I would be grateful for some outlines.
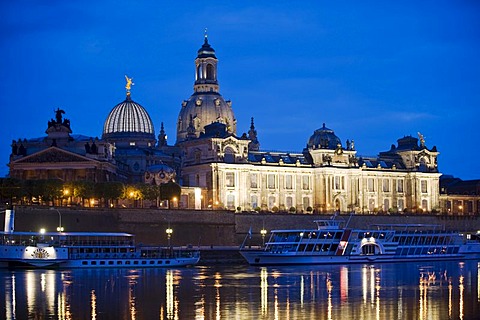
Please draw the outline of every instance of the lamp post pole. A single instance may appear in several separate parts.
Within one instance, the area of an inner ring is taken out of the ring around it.
[[[168,246],[170,247],[171,245],[171,236],[173,232],[173,229],[169,226],[166,230],[168,242]]]
[[[265,238],[267,231],[267,230],[263,228],[263,229],[260,230],[260,231],[262,238],[262,246],[265,246]]]
[[[57,209],[53,207],[51,207],[50,210],[53,210],[57,211],[57,212],[59,216],[59,224],[57,228],[58,233],[59,232],[63,232],[64,231],[64,227],[62,225],[62,221],[61,212]]]

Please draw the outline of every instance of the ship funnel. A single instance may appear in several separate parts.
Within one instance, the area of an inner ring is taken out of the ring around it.
[[[5,221],[4,232],[7,233],[13,233],[14,231],[14,211],[13,207],[8,206],[6,210],[5,211]]]

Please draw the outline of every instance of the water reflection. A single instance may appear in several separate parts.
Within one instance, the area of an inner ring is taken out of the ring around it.
[[[0,271],[0,289],[4,299],[0,299],[5,319],[138,319],[154,318],[163,319],[300,319],[473,319],[478,315],[480,303],[480,262],[450,262],[446,263],[419,263],[372,265],[297,267],[199,266],[195,268],[173,269],[149,269],[129,270],[125,269],[71,270],[40,270]]]

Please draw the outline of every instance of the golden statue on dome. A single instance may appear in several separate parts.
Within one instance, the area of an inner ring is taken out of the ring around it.
[[[126,82],[127,82],[125,87],[128,95],[130,92],[131,86],[135,84],[132,82],[133,78],[129,78],[126,74],[125,76]]]

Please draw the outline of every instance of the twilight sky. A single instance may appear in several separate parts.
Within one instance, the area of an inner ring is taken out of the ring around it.
[[[3,1],[0,5],[0,101],[2,120],[0,128],[0,177],[7,175],[11,141],[45,136],[48,121],[55,116],[53,109],[64,109],[74,133],[101,138],[104,122],[113,107],[125,99],[125,74],[133,78],[132,99],[143,106],[152,117],[156,136],[163,121],[170,145],[175,143],[177,118],[183,101],[193,93],[194,60],[203,40],[205,27],[218,59],[220,92],[232,105],[237,121],[237,135],[248,131],[253,115],[262,150],[301,151],[314,131],[324,124],[339,136],[344,145],[347,139],[354,140],[358,155],[372,156],[387,150],[402,136],[424,134],[427,148],[436,146],[440,153],[438,161],[440,172],[465,179],[480,179],[479,117],[480,113],[480,2],[475,0],[437,1],[357,1],[122,1],[60,0],[28,1]]]

